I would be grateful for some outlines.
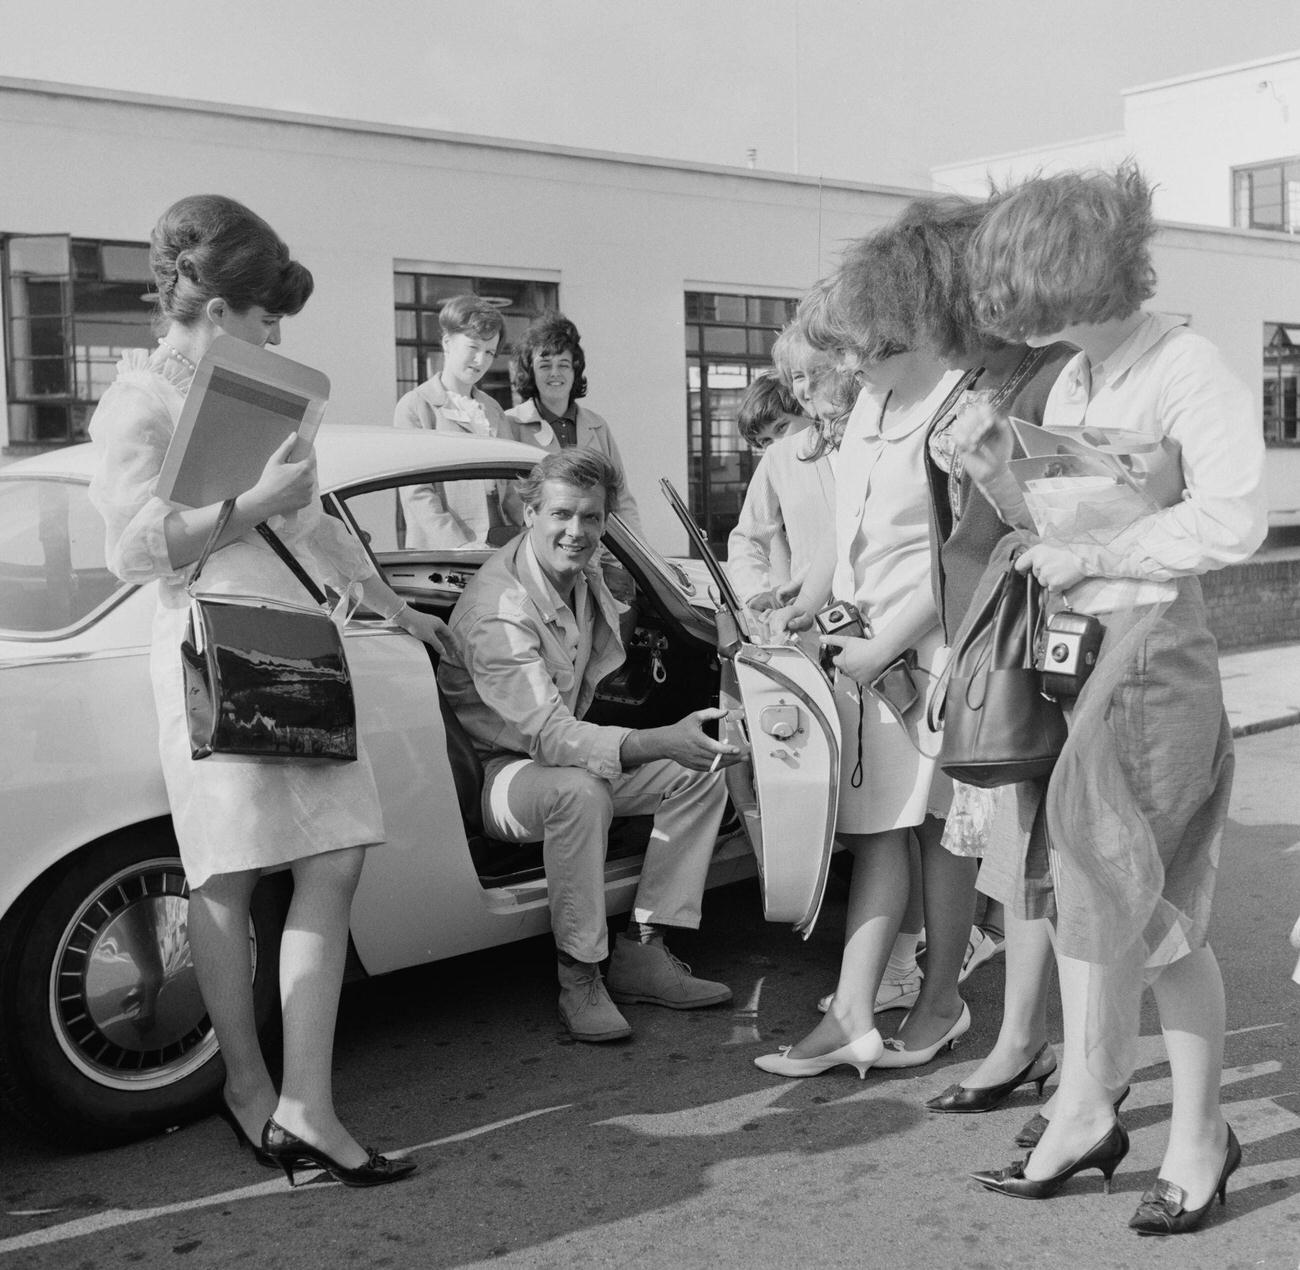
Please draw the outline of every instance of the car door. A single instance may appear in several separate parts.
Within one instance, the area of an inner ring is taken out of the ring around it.
[[[791,923],[806,938],[812,931],[823,901],[836,828],[841,744],[838,718],[829,681],[818,666],[797,643],[771,643],[750,635],[743,612],[723,570],[685,504],[666,479],[660,484],[713,578],[712,597],[718,605],[718,652],[721,663],[720,703],[728,712],[720,736],[746,749],[746,760],[727,769],[728,789],[758,862],[766,920]]]

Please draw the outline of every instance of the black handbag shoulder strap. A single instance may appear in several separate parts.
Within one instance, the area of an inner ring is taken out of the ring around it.
[[[265,521],[256,526],[257,532],[264,538],[279,557],[294,574],[318,604],[328,605],[327,598],[321,589],[304,569],[280,538],[274,532]]]
[[[327,597],[268,524],[262,521],[255,528],[301,583],[315,602],[321,605],[328,605]],[[213,527],[198,558],[187,588],[192,591],[217,543],[228,524],[235,505],[235,499],[228,499],[223,502]]]
[[[231,498],[223,501],[213,527],[201,551],[186,589],[191,590],[197,582],[217,542],[226,528],[235,505],[235,499]]]

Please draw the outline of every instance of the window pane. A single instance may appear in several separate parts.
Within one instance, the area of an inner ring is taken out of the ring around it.
[[[1236,172],[1234,176],[1234,194],[1233,223],[1234,227],[1250,227],[1250,189],[1251,185],[1249,174],[1245,172]]]
[[[473,290],[465,278],[428,274],[421,274],[419,278],[419,303],[424,306],[437,307],[444,301],[452,297]]]
[[[413,341],[417,338],[417,313],[412,310],[395,310],[395,334],[397,339]]]
[[[67,361],[62,356],[39,358],[14,358],[10,366],[10,398],[20,398],[70,395],[71,389]]]
[[[72,270],[74,278],[78,281],[99,281],[101,277],[100,252],[98,243],[82,241],[72,243]]]
[[[41,276],[71,276],[71,243],[69,237],[60,235],[44,237],[17,237],[9,239],[7,246],[9,259],[9,268],[11,275]]]
[[[419,317],[419,337],[422,342],[441,347],[441,330],[436,312],[420,312]]]
[[[395,273],[394,280],[395,303],[400,304],[415,304],[416,291],[414,275],[403,273]]]
[[[714,297],[714,318],[719,321],[742,324],[746,321],[746,298],[742,296],[718,295]]]
[[[731,327],[704,327],[703,332],[703,340],[704,350],[709,353],[732,354],[743,355],[747,350],[746,334],[743,329]]]
[[[30,280],[23,282],[15,280],[12,290],[16,293],[12,310],[14,316],[25,316],[36,317],[65,314],[70,310],[70,288],[62,281],[40,281]]]
[[[418,359],[416,350],[408,346],[399,346],[396,351],[396,359],[397,377],[400,382],[404,382],[408,385],[408,389],[415,386],[418,381]]]
[[[76,438],[68,406],[12,402],[9,408],[9,433],[11,446],[64,444]]]
[[[1282,203],[1283,191],[1280,167],[1255,170],[1252,174],[1252,226],[1257,228],[1274,229],[1280,230],[1283,226],[1282,215]]]

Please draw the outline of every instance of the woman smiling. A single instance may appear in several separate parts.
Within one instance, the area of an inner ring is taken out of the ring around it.
[[[536,319],[527,330],[512,365],[512,386],[522,401],[505,414],[514,430],[507,434],[550,451],[579,447],[598,450],[613,462],[626,481],[626,471],[609,426],[603,417],[578,402],[586,393],[585,357],[576,325],[561,312],[551,311]],[[625,485],[613,509],[638,535],[641,531],[638,508]]]

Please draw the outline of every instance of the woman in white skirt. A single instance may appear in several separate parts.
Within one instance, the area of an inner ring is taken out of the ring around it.
[[[188,613],[187,582],[221,509],[218,504],[190,510],[154,494],[164,457],[199,360],[221,332],[257,346],[279,343],[280,319],[298,312],[311,294],[313,279],[266,222],[232,199],[205,195],[182,199],[165,212],[152,232],[151,255],[162,336],[155,351],[128,350],[90,425],[91,437],[102,452],[90,496],[106,521],[108,561],[115,574],[128,582],[159,581],[151,666],[159,722],[161,760],[179,848],[190,889],[188,931],[200,987],[226,1063],[223,1116],[261,1163],[287,1171],[316,1164],[349,1185],[374,1185],[408,1175],[415,1162],[388,1159],[359,1145],[334,1114],[331,1080],[332,1045],[352,901],[367,847],[384,840],[375,782],[363,751],[353,764],[270,763],[230,756],[191,759],[180,654]],[[314,455],[292,462],[288,441],[267,464],[255,486],[241,495],[203,575],[204,593],[233,593],[302,602],[301,584],[254,530],[266,520],[311,574],[341,591],[358,583],[368,605],[423,641],[440,647],[444,624],[403,604],[375,572],[363,550],[316,502]],[[260,1048],[254,1018],[248,933],[251,895],[264,868],[289,865],[295,884],[281,945],[280,970],[284,1045],[283,1086],[276,1092]]]
[[[814,1075],[841,1063],[864,1075],[870,1066],[897,1067],[923,1065],[970,1029],[970,1013],[956,990],[971,923],[974,862],[949,854],[940,844],[951,784],[936,772],[937,739],[923,726],[923,697],[930,678],[941,669],[943,637],[932,593],[925,445],[933,422],[956,407],[966,376],[947,369],[934,350],[919,339],[910,348],[879,338],[863,325],[851,297],[868,290],[863,276],[884,275],[903,245],[890,227],[855,245],[830,286],[816,289],[801,308],[802,329],[812,346],[829,351],[864,384],[845,431],[837,461],[835,554],[811,574],[793,608],[775,619],[789,630],[805,628],[831,596],[861,614],[871,637],[822,637],[835,650],[835,692],[843,741],[837,834],[855,856],[838,987],[821,1022],[792,1048],[754,1060],[761,1069],[788,1076]],[[908,900],[911,872],[909,840],[914,833],[920,843],[928,940],[927,971],[916,1003],[892,1040],[884,1043],[875,1025],[875,1002]],[[914,652],[920,701],[900,715],[870,685],[892,662]]]

